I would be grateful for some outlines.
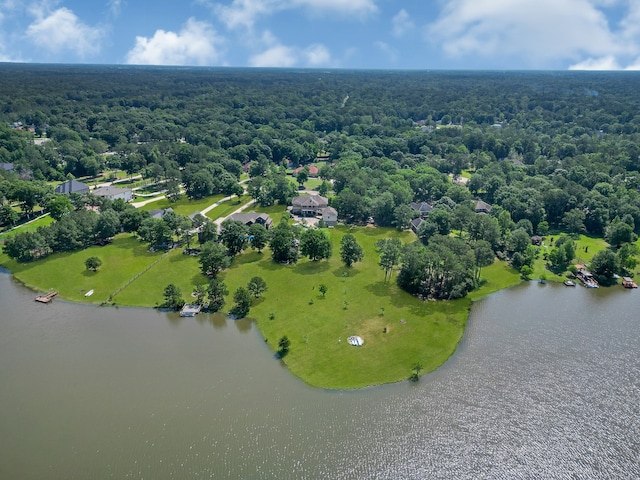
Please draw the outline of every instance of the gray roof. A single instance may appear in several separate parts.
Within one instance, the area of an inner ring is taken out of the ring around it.
[[[112,186],[104,186],[96,189],[92,191],[92,194],[96,196],[109,197],[133,191],[130,189],[120,188]]]
[[[171,212],[169,211],[173,212],[173,208],[169,207],[165,209],[160,209],[152,210],[149,212],[151,217],[157,219],[162,219],[166,213]]]
[[[292,198],[292,205],[296,206],[305,207],[320,207],[328,205],[328,201],[325,197],[318,195],[307,195],[305,196],[300,196]]]
[[[414,210],[418,211],[422,214],[426,214],[432,210],[433,210],[433,206],[426,202],[421,202],[419,203],[415,202],[411,202],[410,207]]]
[[[12,163],[0,163],[0,169],[10,172],[14,170],[14,164]]]
[[[232,214],[228,219],[241,222],[244,224],[256,223],[258,220],[262,220],[258,223],[265,225],[271,224],[271,218],[265,213],[250,212],[248,213],[238,213]]]
[[[89,191],[89,186],[83,183],[73,179],[65,182],[59,185],[55,189],[55,193],[67,194],[74,193],[83,193]]]
[[[481,200],[477,200],[476,202],[475,209],[477,211],[485,211],[487,212],[491,211],[492,207],[491,205]]]

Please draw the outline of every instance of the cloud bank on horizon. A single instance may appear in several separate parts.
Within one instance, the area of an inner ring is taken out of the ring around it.
[[[505,69],[640,70],[640,0],[446,0],[419,2],[396,2],[392,0],[195,0],[185,3],[166,0],[0,0],[0,62],[124,64],[214,66],[415,69]]]

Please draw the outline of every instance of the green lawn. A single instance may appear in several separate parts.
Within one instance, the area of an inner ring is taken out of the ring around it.
[[[220,194],[196,200],[191,200],[183,195],[178,201],[172,202],[165,198],[157,201],[155,201],[141,207],[140,208],[146,211],[163,209],[171,207],[177,214],[186,215],[190,215],[198,211],[200,211],[225,197],[224,195]]]
[[[213,209],[207,212],[206,216],[211,219],[214,220],[218,218],[227,216],[251,201],[251,197],[247,196],[242,196],[240,197],[233,198],[222,203]],[[252,209],[247,210],[251,211]]]
[[[227,284],[231,293],[255,275],[265,279],[269,289],[262,299],[254,300],[250,314],[275,352],[279,338],[286,334],[291,341],[291,350],[284,360],[292,372],[311,385],[326,388],[355,388],[404,380],[409,376],[413,363],[420,362],[428,372],[438,367],[453,353],[463,332],[471,302],[467,299],[453,302],[423,302],[399,289],[393,280],[384,284],[384,273],[377,264],[378,256],[374,249],[377,239],[399,236],[403,241],[412,241],[415,237],[411,233],[385,229],[339,227],[325,231],[331,235],[334,251],[333,257],[328,261],[313,262],[303,259],[296,265],[285,266],[272,263],[268,250],[261,254],[254,252],[236,258],[232,267],[221,276]],[[365,260],[348,270],[339,260],[339,241],[347,231],[353,231],[365,252]],[[347,337],[359,334],[364,340],[364,346],[359,348],[349,346]],[[318,290],[322,283],[329,287],[324,299]]]
[[[8,230],[4,232],[0,233],[0,240],[7,238],[16,234],[20,232],[29,232],[37,230],[38,227],[42,226],[46,226],[50,224],[55,220],[47,214],[46,216],[41,217],[36,220],[29,223],[24,224],[12,230]]]
[[[61,297],[69,300],[96,303],[105,302],[112,293],[161,257],[163,253],[149,253],[148,246],[128,234],[121,234],[109,245],[103,247],[95,246],[83,251],[56,253],[36,262],[21,264],[9,259],[4,255],[0,256],[0,263],[11,271],[18,280],[35,290],[46,291],[50,289],[57,290]],[[92,256],[97,256],[103,263],[98,272],[87,271],[84,264],[85,260]],[[84,297],[84,293],[92,289],[96,292],[90,297]],[[143,304],[146,298],[140,297],[138,301],[137,305]]]

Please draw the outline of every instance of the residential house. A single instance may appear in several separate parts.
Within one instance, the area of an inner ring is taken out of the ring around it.
[[[114,187],[115,186],[106,186],[104,187],[97,188],[91,192],[94,195],[100,197],[107,198],[111,200],[122,199],[126,202],[131,201],[133,197],[133,193],[131,189]]]
[[[173,210],[170,206],[169,208],[163,209],[152,210],[149,212],[151,217],[152,218],[157,219],[161,219],[169,212],[173,212]]]
[[[250,226],[256,223],[263,225],[268,230],[272,225],[272,219],[265,213],[250,212],[248,213],[235,213],[228,217],[231,220],[238,221],[246,225],[246,226]]]
[[[55,193],[62,194],[66,194],[77,193],[79,194],[88,193],[90,190],[89,186],[83,183],[73,179],[65,182],[59,185],[55,189]]]
[[[3,170],[9,172],[13,172],[15,168],[14,164],[12,163],[0,163],[0,170]]]
[[[291,213],[303,216],[315,216],[321,213],[323,209],[329,206],[327,198],[319,195],[307,195],[305,196],[299,196],[292,199]]]
[[[433,206],[426,202],[422,202],[418,203],[414,202],[411,202],[410,206],[412,210],[413,210],[419,214],[421,218],[426,218],[431,210],[433,210]]]
[[[313,165],[308,165],[308,175],[310,178],[314,178],[318,176],[319,172],[319,170],[317,166]],[[293,170],[293,176],[296,176],[300,171],[304,170],[305,166],[301,166]]]
[[[477,200],[475,204],[475,212],[478,213],[487,214],[491,212],[492,206],[489,204],[481,200]]]
[[[338,214],[336,210],[332,207],[329,206],[322,209],[322,219],[325,224],[330,227],[336,226],[338,222]]]
[[[425,220],[423,218],[419,217],[418,218],[414,218],[411,222],[411,226],[410,227],[413,232],[417,235],[420,227]]]

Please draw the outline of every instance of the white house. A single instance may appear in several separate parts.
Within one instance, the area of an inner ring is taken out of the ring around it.
[[[338,221],[338,214],[336,210],[332,207],[329,206],[322,209],[322,219],[327,226],[333,226],[337,225]]]

